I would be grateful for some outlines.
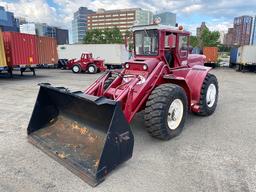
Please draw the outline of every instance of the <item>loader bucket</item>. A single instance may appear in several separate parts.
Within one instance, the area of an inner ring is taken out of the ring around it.
[[[51,84],[40,84],[40,88],[36,103],[27,129],[28,135],[28,140],[33,144],[53,158],[91,185],[95,186],[104,180],[105,176],[118,165],[132,157],[134,138],[129,125],[123,114],[119,103],[106,98],[86,95],[81,92],[71,92],[64,88],[56,88],[49,85]]]

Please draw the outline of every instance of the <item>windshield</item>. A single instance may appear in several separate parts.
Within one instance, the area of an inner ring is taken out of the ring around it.
[[[137,55],[154,56],[158,55],[158,31],[156,30],[143,30],[139,31],[135,31],[135,54]]]

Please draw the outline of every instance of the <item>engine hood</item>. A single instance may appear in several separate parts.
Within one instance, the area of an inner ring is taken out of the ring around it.
[[[141,65],[142,66],[146,64],[148,67],[148,71],[151,72],[156,66],[160,61],[160,59],[155,57],[153,58],[152,56],[151,58],[147,57],[138,57],[130,59],[128,62],[125,62],[132,66],[133,65],[137,65],[137,66]]]

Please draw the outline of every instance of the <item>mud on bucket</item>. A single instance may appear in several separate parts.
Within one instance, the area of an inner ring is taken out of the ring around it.
[[[105,176],[118,165],[132,157],[134,141],[133,135],[131,131],[128,123],[124,116],[119,103],[105,98],[101,98],[80,93],[72,93],[64,88],[57,88],[53,87],[48,84],[41,84],[37,99],[27,131],[29,141],[80,177],[90,185],[95,186],[104,180]]]

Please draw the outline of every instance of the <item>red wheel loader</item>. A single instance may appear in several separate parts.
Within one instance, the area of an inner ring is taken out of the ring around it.
[[[134,26],[134,58],[124,63],[124,69],[120,72],[107,71],[83,92],[74,92],[62,87],[54,87],[49,84],[41,84],[38,96],[30,122],[27,129],[29,141],[52,157],[93,186],[102,182],[107,174],[119,165],[132,157],[134,141],[132,130],[129,124],[137,112],[144,110],[146,129],[151,136],[162,140],[168,140],[180,134],[184,126],[188,112],[188,110],[198,115],[205,116],[211,115],[216,109],[218,97],[218,83],[216,77],[208,72],[212,69],[204,66],[205,56],[201,55],[189,54],[189,33],[179,28],[172,28],[159,25]]]
[[[96,58],[98,59],[93,58],[92,53],[82,53],[80,59],[76,60],[77,59],[73,59],[69,60],[67,64],[67,68],[72,70],[73,73],[76,73],[87,72],[91,74],[94,74],[100,72],[107,70],[106,69],[104,65],[104,60],[102,59]]]

